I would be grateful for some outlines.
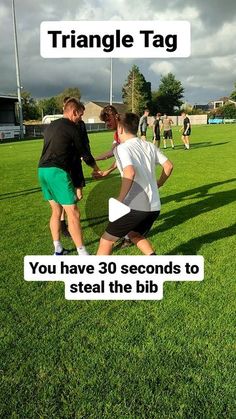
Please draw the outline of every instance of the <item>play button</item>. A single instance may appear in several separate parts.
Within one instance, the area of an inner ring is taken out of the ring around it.
[[[109,221],[112,222],[113,222],[127,214],[131,211],[129,207],[128,206],[113,198],[110,198],[109,201]]]

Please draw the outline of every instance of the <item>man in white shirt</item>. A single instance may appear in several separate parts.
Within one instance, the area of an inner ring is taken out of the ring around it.
[[[132,113],[128,113],[118,116],[118,125],[117,130],[121,144],[116,147],[114,151],[114,155],[116,159],[117,166],[121,174],[122,182],[118,200],[128,206],[131,210],[129,213],[113,222],[109,222],[105,232],[101,238],[97,255],[108,255],[112,253],[112,246],[118,239],[127,235],[130,239],[140,250],[144,255],[155,255],[155,252],[150,242],[144,236],[150,229],[152,225],[159,215],[161,206],[158,188],[160,188],[171,174],[173,165],[154,145],[149,142],[145,142],[136,137],[138,128],[139,120],[138,116]],[[160,164],[163,169],[160,178],[156,182],[155,167]]]

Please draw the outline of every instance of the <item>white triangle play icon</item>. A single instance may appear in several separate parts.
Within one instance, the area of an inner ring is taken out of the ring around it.
[[[109,201],[109,221],[112,222],[113,222],[127,214],[131,211],[129,207],[117,200],[113,198],[110,198]]]

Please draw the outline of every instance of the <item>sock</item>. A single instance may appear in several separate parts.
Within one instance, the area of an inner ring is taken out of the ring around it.
[[[156,253],[154,252],[149,255],[151,256],[152,255],[156,255]]]
[[[54,246],[55,250],[55,253],[61,253],[63,249],[62,245],[60,241],[53,241]]]
[[[89,254],[86,249],[85,246],[80,246],[82,247],[77,247],[77,251],[79,255],[89,255]]]

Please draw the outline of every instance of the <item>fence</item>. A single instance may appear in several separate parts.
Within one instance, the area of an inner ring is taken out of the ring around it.
[[[192,125],[202,125],[207,124],[207,114],[202,114],[204,115],[190,115],[188,116]],[[182,116],[167,116],[171,119],[172,119],[174,127],[175,126],[182,126],[183,122],[183,120]],[[148,122],[149,126],[152,126],[154,121],[154,117],[148,117]]]
[[[25,137],[42,138],[44,130],[49,125],[47,124],[38,124],[36,125],[25,125]],[[94,132],[103,131],[107,129],[105,126],[105,123],[101,123],[86,123],[86,128],[88,132]]]

